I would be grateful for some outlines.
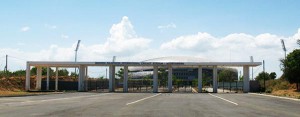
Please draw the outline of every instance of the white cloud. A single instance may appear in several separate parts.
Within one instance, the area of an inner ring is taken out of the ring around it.
[[[70,37],[68,35],[62,34],[61,37],[63,39],[68,39]]]
[[[160,49],[162,51],[169,51],[176,52],[180,54],[188,53],[191,56],[195,56],[202,57],[210,59],[217,61],[250,61],[249,56],[254,56],[254,61],[259,61],[266,60],[266,68],[268,72],[276,71],[279,77],[281,73],[279,66],[280,64],[279,59],[283,58],[284,54],[281,47],[280,39],[284,39],[287,48],[289,52],[298,47],[296,43],[296,39],[299,39],[300,35],[300,28],[295,35],[288,37],[279,36],[267,33],[256,35],[251,35],[243,33],[238,33],[230,34],[224,37],[215,37],[207,33],[202,33],[200,32],[196,34],[183,36],[175,38],[165,43],[161,44]]]
[[[164,43],[161,45],[161,49],[196,49],[197,47],[197,50],[206,50],[212,47],[212,42],[215,41],[215,37],[214,37],[207,33],[202,33],[198,32],[200,33],[193,35],[181,36],[168,42]]]
[[[157,27],[159,29],[164,30],[162,29],[167,29],[176,28],[177,26],[173,23],[172,23],[165,25],[161,25]]]
[[[55,25],[45,24],[45,28],[52,29],[56,29],[58,27]]]
[[[110,30],[110,36],[104,44],[98,46],[100,50],[99,50],[98,54],[112,55],[116,54],[117,55],[132,55],[143,50],[148,48],[151,41],[150,39],[142,38],[144,37],[139,37],[136,33],[133,28],[133,26],[127,16],[124,16],[121,21],[120,23],[114,24],[112,26]]]
[[[26,26],[24,27],[22,27],[21,30],[22,32],[26,32],[30,30],[30,27]]]

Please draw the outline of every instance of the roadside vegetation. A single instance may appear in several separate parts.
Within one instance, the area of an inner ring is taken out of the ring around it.
[[[39,94],[43,94],[45,93],[37,92],[26,92],[25,89],[25,81],[26,71],[24,70],[18,70],[13,72],[9,71],[0,71],[0,96],[7,96],[26,95]],[[65,69],[61,69],[59,70],[58,71],[59,79],[63,79],[67,81],[74,81],[75,79],[75,74],[73,73],[72,72],[69,76],[69,72]],[[36,68],[32,68],[30,72],[31,72],[31,87],[35,87],[35,82]],[[50,80],[54,80],[55,78],[55,73],[53,69],[50,69]],[[41,78],[45,79],[47,69],[43,67],[42,71],[43,77]]]
[[[300,99],[300,49],[296,49],[287,55],[287,57],[280,60],[281,64],[282,72],[283,70],[283,75],[277,79],[274,79],[277,77],[275,72],[270,73],[264,72],[259,73],[259,74],[255,79],[260,82],[261,87],[262,85],[262,90],[269,94],[275,95],[278,96],[284,96],[289,97],[296,98]],[[300,40],[297,41],[297,42],[300,47]],[[265,88],[264,85],[264,79],[265,81]]]

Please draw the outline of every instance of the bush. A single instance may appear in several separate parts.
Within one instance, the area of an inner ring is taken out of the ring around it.
[[[281,90],[285,90],[289,89],[291,85],[290,84],[288,81],[284,80],[276,79],[278,80],[270,80],[266,81],[266,91],[267,93],[271,93],[273,91]]]

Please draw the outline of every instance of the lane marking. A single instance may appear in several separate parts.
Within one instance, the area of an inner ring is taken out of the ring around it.
[[[192,93],[198,93],[196,89],[192,88]]]
[[[285,97],[276,96],[263,94],[251,93],[248,94],[257,95],[269,97],[277,98],[291,100],[296,101],[300,101],[300,99],[297,99]]]
[[[223,100],[233,104],[237,106],[238,104],[234,102],[221,97],[214,95],[210,93],[208,94],[212,96]]]
[[[66,100],[70,99],[83,98],[88,97],[101,96],[109,94],[110,93],[106,93],[104,94],[98,94],[94,95],[82,96],[73,97],[65,98],[61,98],[51,99],[39,100],[33,101],[29,100],[31,101],[16,102],[4,103],[0,104],[0,105],[4,105],[19,104],[23,104],[32,103],[47,102],[51,101]]]
[[[161,94],[162,93],[158,93],[158,94],[151,96],[140,99],[133,102],[128,103],[125,105],[130,105],[144,100],[155,97]]]

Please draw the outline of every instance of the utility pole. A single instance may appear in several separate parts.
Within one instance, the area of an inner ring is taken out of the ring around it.
[[[77,51],[78,51],[81,40],[78,40],[78,41],[75,51],[75,64],[77,61]],[[76,78],[77,71],[75,66],[75,68],[75,80]]]
[[[254,56],[250,56],[250,62],[254,62],[253,57]],[[251,67],[252,69],[252,80],[254,80],[253,75],[253,66]]]
[[[8,59],[8,55],[6,55],[6,64],[4,70],[5,74],[8,70],[7,69]]]
[[[284,41],[285,40],[281,39],[282,48],[284,52],[285,56],[285,61],[286,59],[286,50],[287,52]]]
[[[264,81],[263,79],[264,85],[264,93],[266,90],[265,77],[266,72],[265,74],[265,63],[263,59],[263,77]]]

